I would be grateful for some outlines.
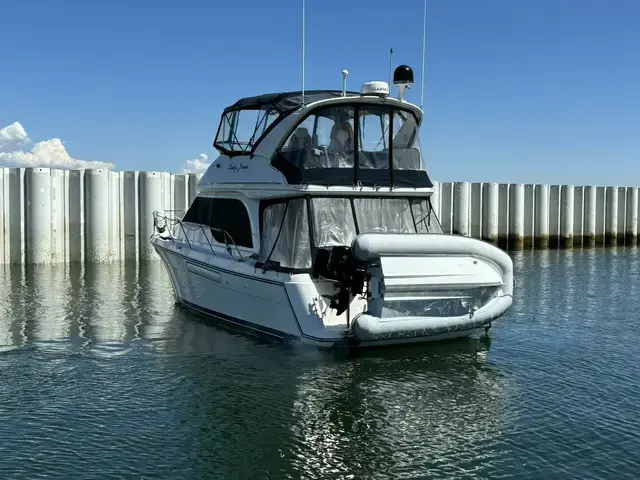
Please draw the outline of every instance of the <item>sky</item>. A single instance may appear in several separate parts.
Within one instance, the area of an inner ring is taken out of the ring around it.
[[[242,97],[301,88],[302,1],[129,0],[23,0],[0,5],[0,164],[7,166],[58,166],[62,168],[107,168],[116,170],[199,171],[218,155],[212,144],[223,108]],[[428,0],[424,119],[420,138],[428,171],[433,180],[602,185],[640,185],[640,3],[636,0]],[[341,69],[349,69],[348,88],[358,90],[364,81],[388,79],[389,49],[394,48],[393,65],[408,64],[414,69],[416,82],[406,99],[419,104],[422,55],[423,0],[395,2],[376,0],[306,0],[306,89],[341,89]]]

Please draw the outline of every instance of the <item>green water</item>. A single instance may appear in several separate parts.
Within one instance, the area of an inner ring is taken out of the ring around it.
[[[0,478],[166,478],[259,479],[278,478],[341,479],[432,478],[638,478],[640,474],[640,351],[640,251],[614,250],[527,253],[515,256],[518,295],[512,311],[491,329],[489,338],[363,353],[349,356],[274,344],[227,331],[174,306],[169,282],[161,264],[29,268],[0,270]]]

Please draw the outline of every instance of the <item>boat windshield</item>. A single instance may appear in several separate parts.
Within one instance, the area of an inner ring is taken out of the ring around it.
[[[290,183],[315,183],[335,185],[347,185],[356,184],[384,186],[390,185],[420,187],[432,187],[424,168],[420,152],[418,123],[413,113],[396,106],[367,104],[322,106],[313,111],[294,129],[274,158],[273,165],[284,173]]]
[[[419,198],[384,197],[324,197],[312,196],[288,199],[270,200],[262,207],[261,230],[261,249],[259,262],[286,270],[309,270],[312,265],[312,247],[349,246],[358,234],[378,232],[383,233],[442,233],[442,229],[433,209],[429,197]]]
[[[249,153],[257,142],[265,133],[271,124],[277,119],[280,114],[276,109],[269,105],[265,105],[260,108],[247,108],[228,111],[222,117],[215,140],[214,145],[218,150],[227,154],[245,154]]]

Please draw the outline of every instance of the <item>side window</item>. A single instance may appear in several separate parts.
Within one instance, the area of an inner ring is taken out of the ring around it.
[[[299,124],[291,135],[286,140],[281,150],[284,152],[293,152],[306,149],[311,146],[311,132],[313,132],[316,117],[313,115],[308,117]]]
[[[359,155],[359,169],[378,169],[380,170],[389,169],[389,134],[390,116],[387,110],[374,107],[360,108],[359,121],[359,137],[358,141]]]
[[[209,225],[211,214],[211,210],[212,198],[208,197],[196,197],[190,206],[182,220],[187,222],[204,225]]]
[[[281,155],[290,163],[301,169],[328,168],[353,168],[355,143],[354,132],[354,108],[349,106],[338,106],[316,110],[296,127],[284,144],[281,150]]]
[[[408,112],[395,110],[393,118],[393,166],[394,170],[417,170],[421,169],[420,149],[417,123],[415,117]]]
[[[211,232],[214,239],[221,244],[234,244],[241,247],[253,248],[251,230],[251,226],[248,212],[245,206],[241,201],[236,199],[214,198],[211,205],[211,219],[209,224],[211,228]]]

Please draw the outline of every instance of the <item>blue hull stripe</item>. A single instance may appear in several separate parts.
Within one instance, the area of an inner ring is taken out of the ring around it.
[[[212,310],[197,305],[182,299],[178,299],[179,303],[191,309],[230,323],[266,334],[272,337],[276,337],[280,339],[283,339],[289,335],[283,333],[283,332],[248,321],[234,317]]]

